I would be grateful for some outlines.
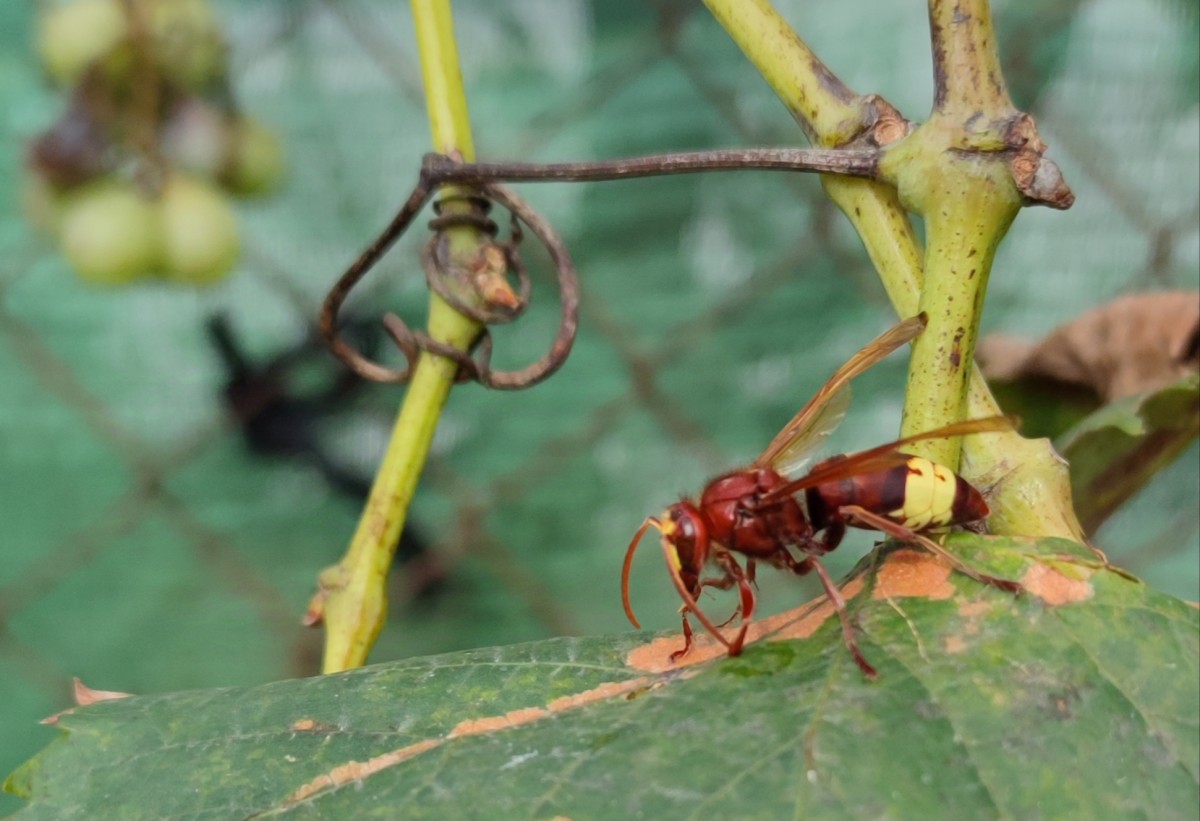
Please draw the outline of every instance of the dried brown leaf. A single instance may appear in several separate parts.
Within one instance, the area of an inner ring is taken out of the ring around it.
[[[73,689],[73,698],[77,706],[87,706],[98,702],[114,700],[130,697],[131,693],[116,691],[97,690],[89,687],[77,677],[72,679]],[[57,724],[62,716],[73,712],[76,708],[72,707],[49,716],[41,720],[41,724],[53,726]]]
[[[1038,343],[1006,335],[992,335],[981,340],[976,350],[980,365],[987,379],[1005,382],[1039,378],[1089,388],[1106,402],[1160,388],[1200,370],[1200,291],[1176,291],[1128,295],[1093,309],[1062,326]]]

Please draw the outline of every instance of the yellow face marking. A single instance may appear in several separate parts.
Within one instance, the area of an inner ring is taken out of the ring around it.
[[[671,564],[676,572],[682,573],[682,563],[678,552],[673,545],[670,545],[669,554]]]
[[[670,517],[670,511],[668,510],[663,512],[661,524],[659,528],[663,539],[668,548],[669,558],[671,564],[677,572],[682,572],[682,562],[677,549],[673,542],[673,538],[678,529],[677,522]]]
[[[889,517],[914,530],[945,524],[953,517],[953,504],[957,489],[956,476],[943,466],[918,457],[911,457],[907,463],[908,475],[906,479],[904,503],[900,508],[889,513]]]

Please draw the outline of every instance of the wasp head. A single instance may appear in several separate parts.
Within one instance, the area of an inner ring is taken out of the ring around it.
[[[694,599],[701,592],[700,574],[708,557],[709,547],[708,530],[701,512],[693,503],[685,500],[675,504],[665,510],[660,518],[650,517],[646,519],[636,533],[627,550],[622,573],[622,597],[626,615],[635,627],[641,627],[632,611],[629,596],[629,580],[634,553],[647,529],[653,526],[661,532],[663,548],[674,583],[686,600],[687,595]]]
[[[665,510],[659,526],[668,560],[694,598],[700,594],[699,577],[708,557],[709,545],[706,525],[700,512],[693,503],[685,500],[675,504]]]

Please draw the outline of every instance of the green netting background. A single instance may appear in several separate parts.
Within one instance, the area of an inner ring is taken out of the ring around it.
[[[143,692],[263,681],[315,672],[321,637],[298,626],[317,571],[338,558],[356,522],[357,502],[333,489],[309,463],[253,456],[223,420],[221,365],[202,328],[207,316],[225,313],[252,355],[264,360],[302,341],[327,286],[405,197],[429,140],[408,4],[378,0],[265,0],[217,3],[230,35],[237,89],[246,108],[278,129],[288,145],[291,179],[278,198],[242,209],[245,255],[233,277],[204,292],[151,283],[113,292],[87,287],[22,219],[18,198],[24,143],[56,116],[64,102],[44,86],[30,47],[34,2],[4,0],[0,13],[0,571],[0,768],[6,772],[54,735],[35,721],[67,705],[70,675],[99,688]],[[566,236],[584,281],[582,331],[568,365],[548,383],[525,393],[494,393],[469,385],[453,391],[412,516],[447,579],[433,596],[415,600],[406,574],[397,573],[391,617],[374,660],[560,635],[626,630],[616,584],[622,550],[643,516],[756,453],[837,364],[893,319],[860,244],[813,180],[758,172],[613,184],[522,188]],[[1070,212],[1025,211],[1003,245],[993,275],[984,328],[1039,335],[1090,306],[1130,291],[1200,285],[1197,11],[1189,2],[1102,0],[1034,6],[996,2],[1002,51],[1016,103],[1033,113],[1079,200]],[[800,143],[798,131],[772,93],[702,8],[689,2],[459,1],[454,11],[480,158],[553,161],[719,146]],[[832,68],[859,91],[878,91],[917,120],[929,109],[931,73],[923,4],[856,0],[837,4],[777,3]],[[1098,534],[1112,559],[1181,597],[1200,598],[1197,453],[1195,447]],[[348,470],[368,473],[383,444],[401,389],[369,387],[320,430],[331,457]],[[834,448],[868,447],[896,433],[904,365],[898,358],[865,376]],[[364,317],[394,309],[419,322],[425,301],[411,237],[386,258],[353,306]],[[543,274],[529,316],[497,334],[498,363],[517,366],[539,355],[553,333],[558,307]],[[634,599],[648,626],[673,627],[676,602],[655,556],[638,563]],[[809,580],[764,579],[763,604],[780,610],[814,593]],[[871,539],[849,539],[830,564],[847,570]]]

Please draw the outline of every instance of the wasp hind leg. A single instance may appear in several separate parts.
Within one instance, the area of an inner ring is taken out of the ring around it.
[[[878,674],[876,670],[866,659],[859,648],[850,619],[846,602],[840,591],[818,558],[809,555],[803,562],[815,570],[824,588],[829,599],[834,606],[841,624],[844,642],[855,661],[867,678],[872,679],[877,678]]]
[[[930,552],[948,561],[955,570],[981,583],[1015,594],[1021,593],[1024,588],[1016,582],[981,573],[970,567],[935,541],[927,536],[877,514],[856,505],[849,505],[838,508],[841,515],[848,519],[852,519],[902,541],[919,544]]]

